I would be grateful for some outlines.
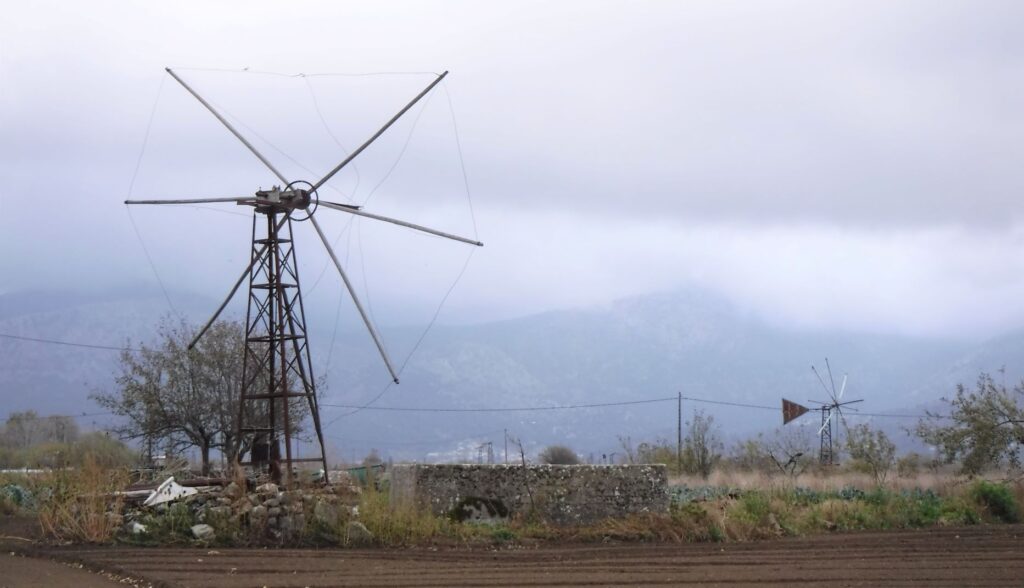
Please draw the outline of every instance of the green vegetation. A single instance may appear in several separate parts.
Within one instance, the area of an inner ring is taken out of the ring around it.
[[[896,447],[883,431],[873,430],[866,424],[860,424],[849,428],[846,434],[846,446],[850,456],[854,461],[853,468],[870,474],[874,480],[876,485],[880,487],[884,484],[889,473],[896,463]]]
[[[1022,446],[1020,442],[1024,437],[1024,382],[1010,390],[1005,385],[996,383],[989,374],[983,373],[979,377],[974,390],[969,390],[963,385],[958,385],[955,396],[950,399],[943,399],[948,406],[948,414],[932,414],[917,425],[916,433],[926,442],[939,448],[948,463],[959,462],[963,473],[977,475],[991,468],[1007,466],[1011,469],[1019,469]]]
[[[978,481],[969,486],[949,485],[950,491],[888,489],[876,486],[866,490],[848,486],[833,490],[819,490],[782,483],[758,489],[704,487],[671,489],[671,507],[667,514],[635,515],[584,526],[555,526],[520,513],[503,522],[488,524],[465,522],[408,506],[391,506],[387,495],[369,484],[358,497],[357,516],[347,507],[335,503],[324,517],[316,500],[306,502],[302,526],[289,537],[267,535],[264,528],[249,527],[245,520],[207,510],[203,518],[185,503],[172,504],[160,513],[149,513],[139,520],[147,531],[133,534],[123,526],[118,499],[111,492],[123,486],[127,474],[120,470],[108,470],[91,462],[82,468],[30,479],[30,491],[37,496],[40,521],[50,537],[62,541],[96,543],[117,540],[140,544],[195,544],[190,527],[203,521],[217,530],[213,545],[267,545],[349,546],[496,545],[542,541],[638,541],[703,542],[744,541],[842,531],[908,529],[934,526],[1013,522],[1020,521],[1018,496],[1024,493],[1024,484]],[[353,525],[365,527],[368,537],[352,536]]]
[[[42,416],[32,411],[11,413],[0,427],[0,469],[49,469],[82,466],[88,457],[103,467],[121,467],[137,461],[137,455],[122,443],[101,432],[81,434],[73,419],[66,416]]]
[[[1020,523],[1020,512],[1016,497],[1008,484],[1002,484],[979,480],[972,486],[971,495],[974,500],[985,508],[994,517],[1008,523]]]

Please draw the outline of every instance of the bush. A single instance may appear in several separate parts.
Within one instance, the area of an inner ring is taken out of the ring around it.
[[[1008,485],[979,480],[971,489],[971,495],[974,500],[986,508],[993,516],[1007,523],[1015,523],[1020,522],[1020,514],[1018,505],[1015,497]]]
[[[565,446],[557,445],[553,445],[546,448],[540,453],[538,457],[541,462],[554,465],[575,465],[580,463],[579,458],[573,450]]]
[[[897,475],[901,478],[914,478],[920,473],[924,460],[920,454],[916,453],[908,453],[897,460],[896,465]]]

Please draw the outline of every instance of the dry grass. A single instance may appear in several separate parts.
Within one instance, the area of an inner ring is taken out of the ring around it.
[[[98,543],[109,541],[119,529],[121,522],[119,515],[123,501],[115,492],[127,486],[128,474],[123,470],[111,470],[99,466],[95,460],[88,458],[80,469],[56,471],[38,482],[39,493],[38,516],[43,531],[50,537],[59,541]]]
[[[756,490],[769,491],[790,489],[800,487],[821,492],[833,492],[850,487],[868,490],[876,486],[873,477],[863,473],[841,470],[829,472],[808,472],[793,478],[780,475],[767,475],[752,471],[717,470],[706,480],[696,476],[677,476],[669,480],[669,485],[683,485],[691,487],[713,486],[733,488],[743,490]],[[967,481],[951,472],[919,472],[911,477],[898,477],[892,474],[882,487],[895,491],[920,489],[931,490],[944,495],[961,493]]]
[[[405,546],[436,542],[440,540],[466,542],[480,535],[480,529],[473,526],[458,523],[448,518],[438,516],[409,504],[391,505],[388,494],[375,489],[371,483],[363,493],[360,500],[358,521],[364,524],[374,537],[377,544],[389,546]],[[348,538],[341,533],[342,542],[348,544]]]

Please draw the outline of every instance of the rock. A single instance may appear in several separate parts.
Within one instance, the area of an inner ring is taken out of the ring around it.
[[[205,541],[215,539],[215,531],[209,524],[198,524],[191,527],[191,532],[196,539]]]
[[[325,501],[321,500],[316,502],[312,514],[313,520],[316,524],[328,527],[336,527],[340,523],[341,517],[340,509],[336,506]]]
[[[261,505],[256,505],[250,512],[250,518],[255,524],[260,524],[266,520],[268,515],[268,509]]]
[[[281,502],[281,501],[275,498],[267,500],[263,503],[263,504],[269,508],[272,508],[280,506]]]
[[[147,533],[147,527],[144,525],[136,521],[132,521],[128,526],[128,531],[133,534],[142,534]]]
[[[230,506],[221,505],[208,509],[207,513],[216,517],[228,518],[232,514],[232,510]]]
[[[267,512],[268,516],[272,517],[276,517],[280,515],[282,509],[278,507],[272,507],[267,509]]]
[[[267,519],[267,525],[272,528],[276,528],[278,525],[278,519],[275,517],[271,517]]]
[[[255,491],[259,495],[276,497],[279,491],[278,486],[273,483],[267,483],[257,487]]]
[[[346,525],[345,535],[349,543],[353,545],[369,545],[373,543],[375,539],[372,533],[368,530],[366,526],[360,522],[356,521],[351,521]]]
[[[230,499],[231,500],[236,500],[242,496],[244,492],[242,488],[235,482],[231,482],[224,488],[222,492],[222,496]]]

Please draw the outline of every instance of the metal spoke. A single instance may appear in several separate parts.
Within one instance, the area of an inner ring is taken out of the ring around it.
[[[446,71],[441,74],[393,117],[373,135],[358,148],[347,156],[345,159],[321,179],[313,185],[311,191],[315,191],[343,168],[378,138],[403,115],[442,80],[449,73]]]
[[[433,229],[405,221],[366,212],[354,207],[336,203],[320,200],[319,205],[351,214],[390,223],[434,235],[466,243],[477,246],[483,246],[482,242],[472,239]]]
[[[341,265],[334,251],[316,219],[315,216],[310,219],[317,233],[338,271],[352,299],[383,359],[395,383],[399,382],[398,376],[390,360],[378,334],[363,307],[347,275]]]
[[[256,198],[250,197],[221,197],[217,198],[172,199],[148,200],[126,200],[124,204],[136,205],[186,204],[215,203],[223,203],[228,202],[241,203],[254,202]]]
[[[289,181],[271,164],[269,160],[265,157],[211,105],[169,68],[164,69],[205,107],[237,138],[271,171],[282,181],[284,185],[288,185]]]
[[[249,276],[256,261],[261,258],[268,246],[265,243],[259,251],[257,255],[252,257],[250,263],[238,279],[223,302],[222,302],[213,315],[205,324],[188,345],[188,349],[191,350],[219,317],[229,302],[236,293],[248,275]],[[284,216],[277,224],[277,229],[280,229],[287,220],[288,216]]]

